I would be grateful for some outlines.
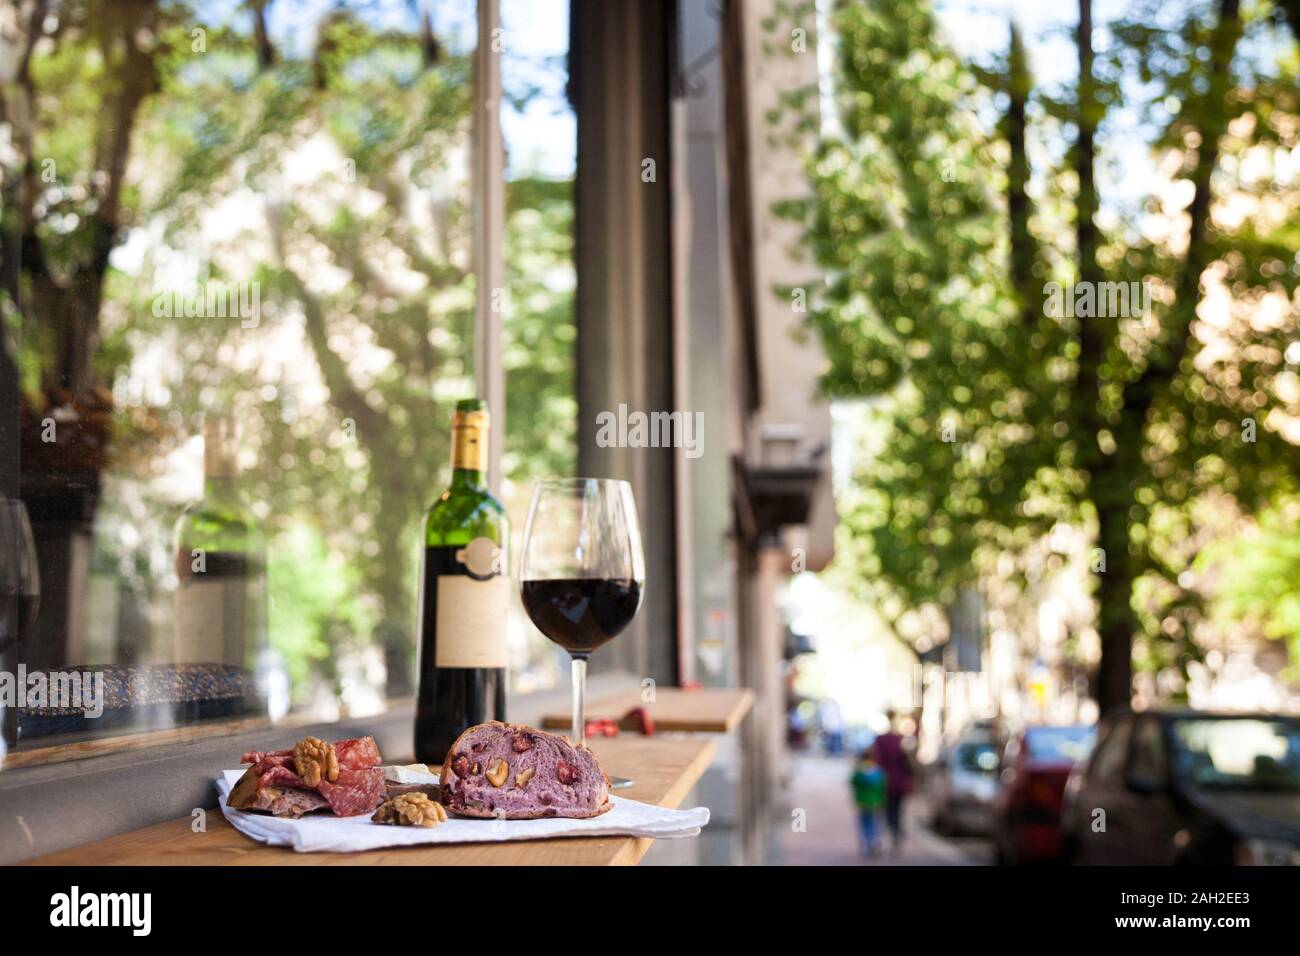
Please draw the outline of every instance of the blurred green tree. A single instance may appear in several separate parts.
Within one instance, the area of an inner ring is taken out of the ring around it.
[[[1258,628],[1266,637],[1282,642],[1289,652],[1291,678],[1300,680],[1300,513],[1294,501],[1271,510],[1262,516],[1258,531],[1242,538],[1219,541],[1203,550],[1197,561],[1197,568],[1210,573],[1217,569],[1221,576],[1216,585],[1215,611],[1230,621]]]
[[[21,366],[30,391],[59,389],[81,397],[102,380],[91,365],[100,343],[99,315],[111,254],[136,207],[127,175],[131,144],[142,106],[158,87],[157,59],[162,52],[159,38],[180,11],[162,10],[155,0],[121,0],[107,17],[99,3],[14,0],[6,5],[5,72],[0,101],[0,122],[9,132],[0,191],[0,254],[4,261],[4,293],[11,306],[27,314]]]
[[[1185,10],[1144,3],[1108,28],[1112,42],[1096,56],[1090,2],[1081,0],[1078,31],[1079,81],[1064,92],[1035,89],[1019,31],[1012,30],[1008,56],[990,69],[964,63],[943,43],[929,2],[837,4],[831,19],[837,45],[834,95],[840,132],[825,136],[811,164],[812,196],[787,202],[783,211],[807,224],[806,243],[827,274],[810,317],[831,362],[823,384],[831,397],[883,397],[890,433],[845,515],[848,547],[841,552],[863,578],[881,580],[909,606],[950,604],[961,589],[1000,573],[997,556],[1023,550],[1060,521],[1089,527],[1097,546],[1086,557],[1095,579],[1101,652],[1097,691],[1103,709],[1129,704],[1133,637],[1141,633],[1178,652],[1151,659],[1183,667],[1196,652],[1191,637],[1199,597],[1181,582],[1196,554],[1186,546],[1189,507],[1204,494],[1228,494],[1249,514],[1296,483],[1300,454],[1283,432],[1300,413],[1287,346],[1295,337],[1297,191],[1276,166],[1297,142],[1295,45],[1270,6],[1254,7],[1244,19],[1235,0],[1190,4]],[[1135,207],[1119,196],[1103,205],[1096,169],[1108,160],[1107,183],[1123,179],[1125,156],[1137,144],[1161,163],[1170,187]]]

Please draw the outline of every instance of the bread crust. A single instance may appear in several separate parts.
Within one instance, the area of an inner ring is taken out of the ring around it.
[[[467,808],[453,808],[448,792],[448,781],[452,779],[451,760],[462,748],[462,743],[468,735],[485,727],[500,728],[502,732],[526,731],[537,736],[561,740],[566,746],[574,747],[567,738],[536,729],[530,726],[498,721],[490,721],[467,728],[459,735],[448,750],[440,774],[442,804],[449,813],[463,817],[489,819],[499,817],[496,811]],[[510,812],[504,819],[535,819],[539,818],[560,819],[587,819],[596,817],[612,809],[613,805],[609,795],[609,778],[591,749],[583,745],[582,749],[591,755],[605,782],[604,799],[601,805],[595,808],[548,813],[552,808],[540,808],[536,810]]]

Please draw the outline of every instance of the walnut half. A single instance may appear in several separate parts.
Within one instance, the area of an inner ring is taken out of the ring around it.
[[[421,792],[412,792],[399,795],[386,800],[381,804],[372,817],[372,821],[381,824],[432,827],[447,820],[448,816],[442,805]]]
[[[339,767],[337,757],[332,745],[318,738],[307,737],[295,745],[293,753],[294,769],[309,787],[316,787],[323,778],[331,782],[337,781],[339,774]]]
[[[495,787],[501,787],[505,782],[507,778],[509,770],[508,764],[504,759],[497,758],[491,766],[486,770],[486,779]]]

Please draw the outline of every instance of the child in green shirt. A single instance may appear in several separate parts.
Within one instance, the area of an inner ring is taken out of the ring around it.
[[[879,815],[885,801],[885,773],[868,751],[860,755],[856,768],[850,780],[859,816],[860,840],[863,855],[873,855],[881,849],[881,837]]]

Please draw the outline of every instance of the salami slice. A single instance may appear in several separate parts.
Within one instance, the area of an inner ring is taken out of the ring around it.
[[[294,770],[293,762],[291,756],[274,755],[263,755],[260,760],[254,762],[251,769],[259,776],[263,775],[272,769],[277,767],[288,769],[290,772]]]
[[[260,775],[260,787],[290,787],[299,789],[312,790],[317,788],[311,787],[295,772],[289,767],[278,765],[272,765],[265,768]],[[259,764],[254,769],[263,766]]]
[[[292,756],[292,749],[288,750],[268,751],[249,751],[244,753],[240,762],[244,764],[256,764],[260,763],[264,760],[272,758],[287,758],[291,760]]]
[[[385,787],[384,770],[380,767],[369,767],[361,769],[341,770],[337,782],[322,780],[317,789],[328,802],[332,811],[338,816],[352,816],[372,812],[383,800]]]
[[[318,785],[311,786],[296,772],[292,749],[245,752],[241,762],[252,765],[236,785],[228,802],[233,808],[267,810],[279,816],[297,816],[327,806],[338,816],[352,816],[372,812],[384,798],[385,782],[378,745],[372,736],[339,740],[332,744],[339,766],[338,780],[322,779]]]
[[[338,761],[340,769],[361,769],[380,766],[381,762],[381,756],[375,739],[370,735],[360,738],[348,739],[337,741],[333,745]]]
[[[372,736],[368,735],[360,738],[349,738],[336,741],[332,744],[341,769],[346,768],[358,769],[381,765],[381,756],[376,742]],[[272,751],[248,751],[241,757],[241,764],[257,764],[267,760],[273,760],[284,765],[291,765],[293,754],[292,748]]]

